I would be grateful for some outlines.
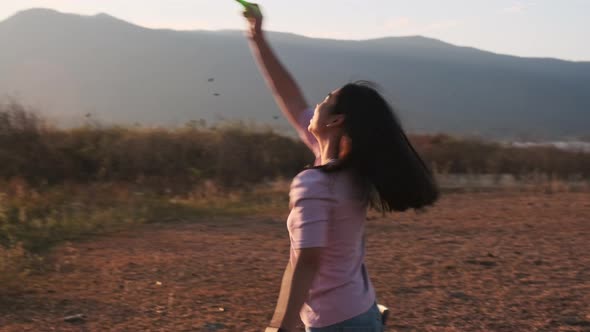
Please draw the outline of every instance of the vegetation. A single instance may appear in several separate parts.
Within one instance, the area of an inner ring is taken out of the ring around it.
[[[160,188],[171,187],[188,190],[196,184],[209,180],[223,187],[237,187],[274,179],[278,177],[291,177],[313,160],[312,155],[300,141],[278,134],[271,129],[255,130],[239,123],[229,124],[216,127],[199,126],[192,123],[181,129],[107,127],[94,124],[75,129],[61,130],[47,126],[44,121],[17,103],[0,105],[0,179],[22,178],[32,185],[101,182],[121,181],[135,183],[151,183]],[[548,174],[564,179],[573,178],[590,178],[590,154],[570,152],[548,147],[520,148],[503,146],[497,143],[480,141],[476,139],[463,139],[445,135],[423,135],[410,137],[416,147],[437,172],[453,174],[512,174],[519,176],[534,172]]]

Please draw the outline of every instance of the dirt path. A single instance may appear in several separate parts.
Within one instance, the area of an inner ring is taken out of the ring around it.
[[[590,193],[530,194],[448,194],[437,207],[424,214],[408,213],[370,220],[367,265],[381,302],[391,307],[391,331],[590,331]],[[288,239],[282,215],[274,218],[223,219],[161,225],[156,224],[89,241],[61,246],[53,255],[54,271],[28,279],[25,291],[9,295],[0,295],[0,331],[262,331],[273,311],[282,271],[288,259]],[[84,323],[68,323],[62,317],[79,313],[87,316]]]

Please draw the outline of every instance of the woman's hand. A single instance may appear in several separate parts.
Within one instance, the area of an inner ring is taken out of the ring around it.
[[[243,13],[244,17],[248,20],[249,25],[248,33],[250,38],[254,39],[254,38],[262,36],[262,27],[263,17],[259,7],[256,3],[251,5],[255,7],[255,9],[251,8],[247,8]]]

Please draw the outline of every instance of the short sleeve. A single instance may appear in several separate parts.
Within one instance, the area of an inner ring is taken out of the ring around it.
[[[291,186],[290,199],[292,208],[289,217],[288,226],[291,239],[291,245],[293,249],[297,249],[313,247],[326,247],[328,227],[332,208],[334,204],[334,198],[330,191],[329,180],[329,176],[321,171],[316,169],[310,169],[299,174],[294,180]]]
[[[316,166],[320,158],[320,152],[319,145],[316,138],[307,129],[315,111],[311,108],[308,108],[300,114],[297,124],[296,129],[298,134],[301,139],[310,149],[313,153],[316,158]]]

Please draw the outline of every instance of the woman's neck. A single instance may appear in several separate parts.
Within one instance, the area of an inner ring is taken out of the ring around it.
[[[340,136],[330,137],[324,140],[320,140],[318,141],[320,149],[321,163],[323,165],[327,163],[331,160],[338,159],[340,146]]]

